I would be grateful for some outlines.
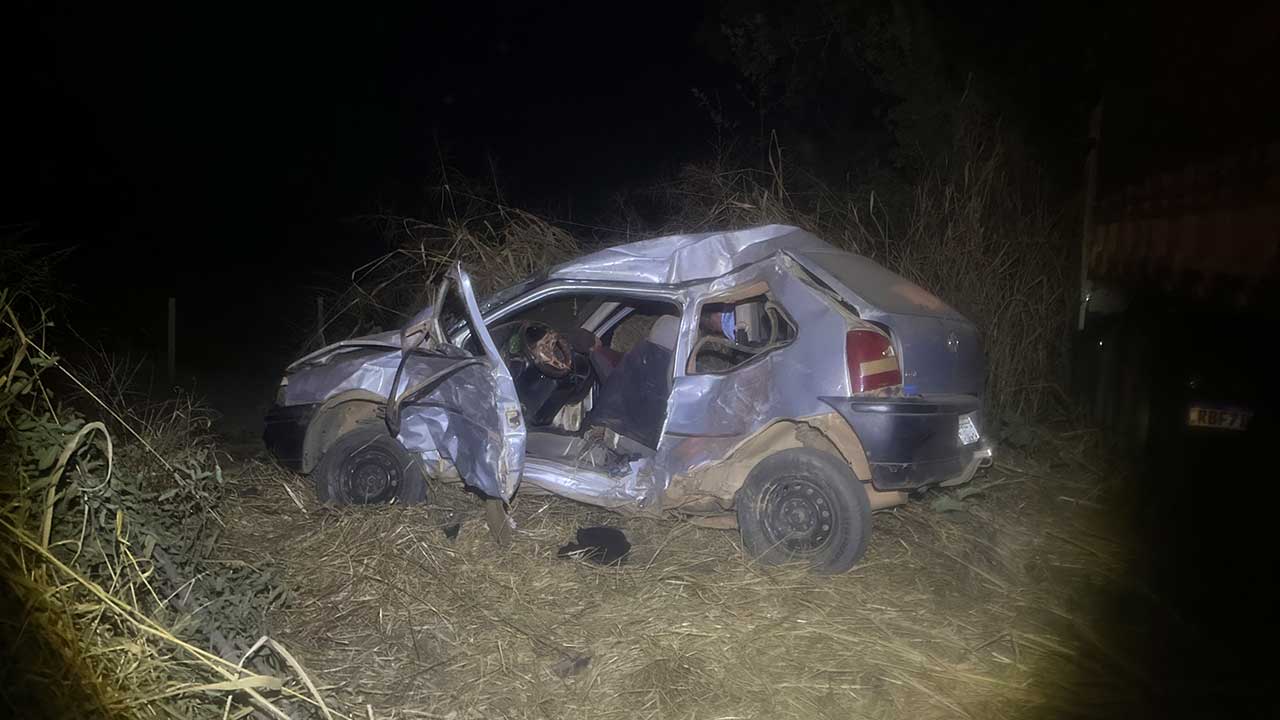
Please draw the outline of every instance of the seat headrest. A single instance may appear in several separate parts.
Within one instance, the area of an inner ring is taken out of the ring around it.
[[[674,349],[679,331],[680,323],[679,317],[671,315],[665,315],[658,318],[650,329],[648,336],[648,341],[659,346],[670,350]]]

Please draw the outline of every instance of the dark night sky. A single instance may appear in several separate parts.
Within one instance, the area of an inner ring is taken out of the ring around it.
[[[337,219],[402,199],[433,176],[438,148],[467,172],[484,172],[491,156],[507,191],[536,200],[593,187],[623,180],[631,166],[651,174],[655,146],[677,155],[699,142],[687,128],[700,124],[689,78],[707,78],[716,68],[693,48],[703,10],[696,4],[677,4],[664,13],[652,4],[628,17],[591,2],[554,13],[502,10],[482,3],[441,11],[427,4],[383,14],[298,10],[82,9],[51,13],[42,19],[29,59],[36,59],[32,84],[39,111],[29,116],[25,164],[40,174],[26,203],[44,222],[66,223],[183,258],[198,244],[210,267],[232,262],[242,247],[314,248]]]
[[[25,169],[6,178],[5,222],[38,219],[41,239],[79,244],[73,271],[85,290],[124,281],[143,294],[218,295],[248,306],[314,281],[317,271],[343,271],[379,252],[374,237],[351,219],[383,207],[413,208],[435,177],[441,160],[480,179],[495,171],[507,200],[535,206],[601,203],[615,187],[653,177],[663,169],[656,157],[681,158],[704,151],[709,124],[690,91],[693,84],[729,74],[696,47],[705,12],[699,3],[648,4],[627,13],[599,3],[581,3],[552,12],[475,3],[437,7],[423,3],[382,12],[333,11],[313,5],[295,10],[88,7],[48,10],[18,38],[20,59],[31,68],[15,166]]]
[[[614,191],[661,177],[678,164],[708,153],[715,130],[691,88],[734,97],[741,82],[715,46],[722,9],[706,1],[639,4],[419,3],[393,9],[221,4],[211,7],[29,3],[17,21],[4,22],[5,67],[23,69],[9,88],[6,166],[0,223],[36,221],[41,241],[80,245],[69,271],[85,298],[103,297],[110,288],[130,289],[113,301],[151,307],[170,292],[205,310],[210,323],[237,314],[270,315],[271,302],[296,297],[323,272],[338,273],[379,252],[376,239],[350,219],[386,207],[413,209],[436,176],[440,158],[474,178],[496,173],[508,203],[539,209],[571,207],[585,221]],[[960,31],[952,50],[999,69],[1024,106],[1064,127],[1077,122],[1058,108],[1085,107],[1092,82],[1126,99],[1111,116],[1124,145],[1135,146],[1151,136],[1153,106],[1180,92],[1173,106],[1214,119],[1222,136],[1222,99],[1200,89],[1222,86],[1221,72],[1204,70],[1206,53],[1229,74],[1274,78],[1253,66],[1259,32],[1240,31],[1234,14],[1215,15],[1209,29],[1172,11],[1128,10],[1058,2],[1042,11],[986,4],[972,12],[942,6]],[[1257,97],[1261,80],[1251,79],[1237,95]],[[1249,102],[1225,112],[1252,117]],[[127,312],[114,312],[114,322],[130,322]],[[1090,44],[1102,50],[1069,55]]]

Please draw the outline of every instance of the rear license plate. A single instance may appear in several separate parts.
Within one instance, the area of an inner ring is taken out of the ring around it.
[[[980,434],[973,419],[973,412],[959,416],[958,431],[959,440],[961,445],[967,445],[977,442],[980,438]]]
[[[1190,406],[1187,421],[1187,426],[1242,431],[1246,430],[1252,415],[1251,411],[1237,408]]]

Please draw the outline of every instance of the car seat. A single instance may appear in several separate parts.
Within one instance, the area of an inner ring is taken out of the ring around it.
[[[657,319],[646,338],[623,355],[620,363],[603,381],[590,418],[591,424],[607,428],[650,449],[656,449],[666,412],[672,377],[672,356],[680,324],[679,317],[668,315]]]

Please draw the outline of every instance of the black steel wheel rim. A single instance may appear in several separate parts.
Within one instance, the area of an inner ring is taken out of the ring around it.
[[[822,486],[805,477],[794,476],[781,478],[771,483],[762,499],[764,526],[771,545],[782,549],[792,555],[806,555],[819,552],[829,544],[837,528],[838,520],[831,497]]]
[[[402,470],[395,454],[388,449],[377,445],[367,445],[350,454],[342,466],[343,490],[347,498],[353,503],[388,503],[395,497],[401,482]]]

